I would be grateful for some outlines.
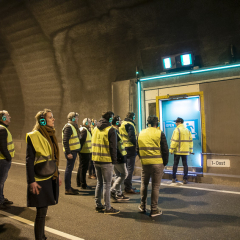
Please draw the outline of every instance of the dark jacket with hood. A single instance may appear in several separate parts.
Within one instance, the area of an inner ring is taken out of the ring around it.
[[[125,163],[126,163],[126,156],[123,156],[118,148],[117,149],[117,162],[118,164]],[[119,142],[121,140],[119,136],[118,135],[119,134],[120,134],[118,130],[116,129],[115,129],[118,134],[117,134],[117,142]]]
[[[163,161],[163,164],[165,167],[168,163],[169,153],[169,151],[166,138],[164,132],[161,132],[160,141],[160,149]],[[137,153],[139,156],[140,157],[139,151],[139,147],[137,142]]]
[[[109,132],[108,130],[108,135],[109,147],[112,163],[115,164],[117,163],[117,134],[115,129],[114,128],[110,128]],[[97,124],[97,128],[100,130],[102,130],[108,127],[112,125],[106,120],[107,119],[101,118]],[[102,163],[106,164],[108,162],[94,162],[97,163]]]
[[[7,145],[8,147],[7,142],[7,140],[8,134],[6,129],[2,127],[0,127],[0,151],[2,155],[3,153],[3,155],[7,161],[11,161],[12,159],[12,158],[8,150]],[[8,125],[4,124],[5,123],[0,122],[0,126],[1,125],[7,128],[8,128]]]
[[[66,155],[70,154],[71,152],[69,144],[69,140],[71,136],[73,133],[71,126],[67,125],[64,129],[63,134],[63,143],[65,150]],[[78,134],[79,139],[80,137],[80,132],[78,128],[77,124],[70,121],[71,122],[67,122],[74,126]],[[77,150],[73,150],[72,152],[78,152],[81,150],[79,149],[75,149]]]
[[[134,146],[130,147],[125,147],[125,148],[127,152],[127,157],[136,156],[136,144],[137,144],[135,132],[134,128],[131,124],[127,124],[126,123],[125,128],[128,134],[129,140]],[[125,118],[124,121],[133,123],[135,127],[135,124],[133,120],[128,118]]]

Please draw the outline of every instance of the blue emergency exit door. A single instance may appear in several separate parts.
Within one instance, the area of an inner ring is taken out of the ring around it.
[[[176,127],[174,120],[175,120],[179,117],[183,118],[185,127],[188,128],[192,135],[193,141],[193,149],[194,155],[188,155],[188,167],[202,167],[201,154],[202,150],[201,135],[201,119],[200,104],[200,100],[198,96],[194,97],[190,97],[186,99],[176,100],[159,100],[160,115],[161,124],[161,128],[164,132],[166,136],[167,142],[170,149],[170,142],[173,132]],[[169,154],[169,162],[167,166],[173,166],[173,155]],[[179,167],[182,163],[180,160]]]

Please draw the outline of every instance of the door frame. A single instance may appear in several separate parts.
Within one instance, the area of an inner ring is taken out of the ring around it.
[[[199,96],[200,101],[201,117],[201,129],[202,147],[202,153],[206,153],[206,132],[205,119],[204,100],[204,96],[203,91],[199,91],[201,92],[183,93],[180,94],[182,95],[186,95],[190,97],[195,96]],[[158,96],[156,98],[156,114],[159,118],[160,120],[159,104],[159,100],[162,100],[167,99],[171,96],[179,96],[179,94],[174,94],[176,95],[172,95]],[[203,163],[203,172],[206,173],[207,171],[207,157],[206,155],[202,155]]]

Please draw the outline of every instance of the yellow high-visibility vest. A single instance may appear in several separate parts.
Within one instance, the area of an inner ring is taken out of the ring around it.
[[[87,132],[87,135],[85,143],[84,143],[80,152],[83,153],[91,153],[92,151],[92,144],[91,142],[92,138],[91,134],[86,127],[81,127],[80,130],[81,132],[84,128]]]
[[[10,132],[5,126],[1,125],[0,124],[0,128],[5,128],[7,132],[8,136],[7,137],[7,148],[12,158],[13,157],[14,157],[15,152],[14,145],[11,133]],[[2,153],[0,151],[0,160],[2,159],[6,159]]]
[[[112,162],[109,146],[108,133],[111,128],[111,126],[109,126],[102,130],[100,130],[97,128],[94,129],[92,137],[92,160],[98,162]]]
[[[179,124],[175,129],[172,135],[170,148],[169,152],[178,155],[189,155],[193,150],[193,142],[191,132],[186,128],[185,128],[184,124]]]
[[[77,132],[75,128],[72,124],[68,123],[64,126],[64,127],[62,131],[62,138],[63,140],[64,133],[63,133],[66,126],[69,126],[67,125],[71,126],[73,134],[72,132],[72,134],[69,140],[69,143],[70,151],[77,150],[79,149],[79,151],[81,147],[78,135],[77,136]],[[65,149],[63,144],[63,150],[65,153]]]
[[[162,164],[163,162],[161,154],[160,146],[161,134],[161,130],[158,129],[154,127],[149,127],[149,128],[142,130],[140,134],[139,135],[138,140],[139,152],[142,165],[158,164]]]
[[[128,121],[123,121],[119,129],[119,131],[123,141],[125,147],[130,147],[134,146],[130,140],[129,141],[129,137],[125,127],[125,125],[129,124],[133,126],[135,134],[136,137],[136,130],[135,126],[132,122]]]
[[[35,156],[34,165],[38,164],[39,163],[48,161],[52,161],[52,150],[50,145],[48,141],[39,131],[35,130],[35,131],[27,133],[26,136],[26,142],[28,136],[30,137],[31,141],[36,152]],[[43,181],[51,178],[53,175],[49,177],[43,178],[45,177],[41,177],[34,175],[35,181]]]

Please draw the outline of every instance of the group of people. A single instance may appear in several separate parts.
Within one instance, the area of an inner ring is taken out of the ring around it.
[[[163,214],[158,207],[159,190],[164,168],[168,163],[169,152],[174,155],[173,177],[172,181],[176,182],[176,173],[180,157],[182,157],[184,168],[184,172],[183,183],[187,183],[188,166],[187,165],[187,155],[191,153],[193,149],[193,144],[191,134],[185,127],[183,118],[177,118],[176,123],[177,128],[173,132],[170,149],[168,147],[165,135],[159,128],[159,119],[155,116],[149,116],[147,120],[147,128],[141,131],[137,138],[135,123],[135,114],[129,111],[126,118],[122,121],[119,115],[114,116],[114,112],[108,111],[103,113],[101,119],[97,122],[92,123],[91,119],[87,118],[83,119],[83,124],[79,129],[78,122],[79,114],[75,112],[70,112],[67,117],[68,123],[62,128],[62,140],[63,150],[66,158],[65,183],[65,195],[76,195],[79,191],[71,186],[72,171],[74,166],[75,161],[78,154],[80,160],[77,177],[77,186],[83,189],[92,189],[87,184],[86,179],[86,175],[88,168],[90,178],[97,177],[97,182],[95,192],[95,208],[96,212],[104,212],[104,214],[118,214],[120,211],[111,207],[110,197],[117,201],[128,201],[130,198],[123,194],[136,194],[140,191],[133,187],[132,179],[137,154],[142,162],[141,187],[141,202],[138,208],[141,212],[146,212],[147,198],[147,193],[150,177],[152,181],[151,208],[150,216],[153,217]],[[48,206],[58,204],[59,188],[62,183],[58,169],[59,163],[59,148],[55,133],[53,112],[49,109],[44,109],[43,111],[39,111],[35,117],[36,123],[31,133],[27,133],[26,139],[27,143],[26,165],[28,189],[27,190],[27,207],[37,207],[34,229],[35,235],[35,239],[46,239],[44,231],[46,217]],[[11,161],[14,156],[15,151],[11,133],[8,129],[11,117],[7,111],[4,110],[0,112],[0,209],[5,209],[13,202],[4,197],[3,192],[4,185],[11,165]],[[113,179],[113,169],[115,173],[114,182]],[[104,204],[102,201],[102,190],[103,194]]]

